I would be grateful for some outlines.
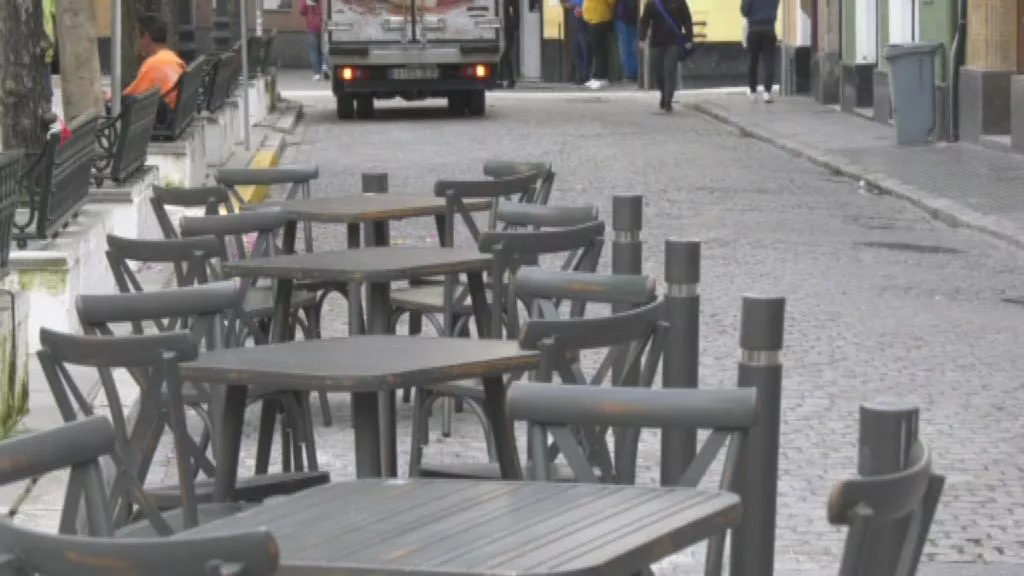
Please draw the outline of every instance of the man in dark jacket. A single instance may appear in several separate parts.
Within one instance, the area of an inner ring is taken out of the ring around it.
[[[504,21],[505,47],[499,62],[500,79],[505,88],[511,89],[515,87],[517,76],[515,52],[518,48],[518,40],[520,24],[520,12],[518,0],[504,0],[503,4],[504,12]]]
[[[772,91],[774,80],[776,49],[777,40],[775,29],[779,0],[741,0],[741,14],[746,19],[748,26],[747,38],[748,62],[748,86],[751,100],[756,98],[758,81],[758,62],[763,63],[764,80],[763,84],[764,90],[762,97],[765,102],[770,104],[773,100]]]
[[[648,41],[655,83],[661,94],[659,107],[666,112],[672,112],[672,101],[676,87],[678,75],[678,64],[682,49],[692,50],[693,29],[692,16],[686,0],[647,0],[640,20],[639,37]]]

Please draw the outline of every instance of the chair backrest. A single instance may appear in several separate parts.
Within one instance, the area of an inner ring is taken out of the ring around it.
[[[231,280],[181,287],[163,291],[114,294],[99,294],[79,295],[76,300],[76,310],[84,332],[90,335],[116,336],[115,326],[119,324],[130,324],[132,333],[138,335],[146,333],[143,323],[152,324],[157,332],[188,330],[192,335],[193,341],[203,349],[212,350],[225,347],[224,321],[243,303],[244,291],[240,285]]]
[[[490,159],[484,162],[483,175],[493,178],[507,178],[511,176],[526,174],[531,172],[539,174],[539,181],[525,202],[546,206],[549,200],[555,177],[555,173],[550,162],[536,161],[514,161]]]
[[[524,265],[537,265],[542,256],[566,254],[560,266],[562,270],[592,273],[597,267],[604,244],[605,223],[601,221],[592,221],[577,226],[562,228],[507,231],[486,231],[481,234],[478,246],[481,252],[493,254],[492,267],[489,276],[492,292],[492,337],[500,338],[503,314],[514,321],[517,317],[515,313],[509,314],[508,308],[518,309],[518,301],[508,299],[506,278],[510,277]],[[512,321],[505,321],[510,337],[518,337],[518,324]]]
[[[465,203],[466,200],[492,200],[487,229],[495,229],[497,204],[500,199],[513,199],[518,202],[527,202],[541,175],[535,172],[500,179],[478,180],[440,180],[435,183],[434,193],[437,197],[446,198],[446,207],[442,230],[439,230],[442,246],[453,246],[456,215],[460,218],[468,230],[474,242],[479,241],[480,229]]]
[[[125,181],[145,164],[149,142],[152,136],[160,99],[159,91],[155,89],[139,96],[125,96],[122,102],[121,117],[115,125],[117,131],[110,169],[111,179],[118,183]]]
[[[104,537],[127,523],[134,507],[139,508],[156,531],[163,536],[173,532],[153,502],[141,488],[153,457],[153,450],[169,421],[175,433],[175,449],[180,454],[191,454],[191,448],[183,442],[179,430],[187,432],[178,362],[196,359],[199,349],[189,333],[179,332],[115,337],[67,334],[43,328],[40,332],[40,349],[37,356],[62,418],[68,423],[94,415],[94,409],[87,393],[71,373],[71,365],[97,369],[115,433],[116,450],[111,454],[116,469],[114,479],[102,502],[92,498],[86,505],[105,504],[102,513],[88,512],[90,534]],[[138,419],[130,429],[116,384],[110,374],[114,368],[143,372]],[[60,532],[66,534],[77,533],[79,505],[87,485],[71,482],[68,487],[60,524]],[[191,464],[184,460],[190,473],[179,475],[186,526],[195,526],[198,520]]]
[[[171,129],[171,133],[174,138],[178,138],[192,123],[198,112],[200,89],[203,78],[203,73],[206,67],[206,56],[201,56],[192,62],[179,79],[177,89],[178,95]]]
[[[840,576],[858,576],[862,573],[861,562],[880,553],[874,548],[883,540],[872,536],[876,528],[901,526],[906,528],[899,533],[887,532],[888,538],[896,537],[901,539],[898,560],[892,571],[878,576],[914,576],[945,479],[932,473],[931,455],[929,447],[919,440],[910,448],[907,469],[892,474],[850,479],[839,482],[833,489],[828,500],[828,521],[834,525],[844,525],[849,527],[839,572]]]
[[[176,285],[180,287],[200,284],[219,279],[217,262],[228,257],[220,240],[212,236],[158,240],[126,238],[114,235],[108,235],[106,257],[120,293],[136,293],[144,291],[142,283],[135,272],[143,263],[161,265],[171,265],[174,269]]]
[[[232,194],[232,189],[216,186],[209,186],[189,188],[169,188],[161,186],[154,186],[150,202],[162,232],[165,238],[175,238],[179,237],[177,229],[172,220],[167,208],[172,207],[187,209],[204,209],[204,215],[212,215],[234,212],[234,203],[244,204],[244,200]]]

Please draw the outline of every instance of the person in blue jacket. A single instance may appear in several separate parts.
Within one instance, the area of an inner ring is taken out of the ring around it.
[[[779,0],[741,0],[741,14],[746,19],[748,26],[747,41],[748,59],[748,85],[750,98],[755,99],[757,94],[758,76],[758,67],[759,61],[763,66],[764,80],[763,84],[764,90],[762,95],[764,102],[769,103],[773,102],[772,89],[774,83],[776,47],[778,41],[775,30]]]
[[[638,78],[638,61],[637,50],[638,28],[638,0],[617,0],[615,18],[615,25],[624,80],[628,82],[635,82]]]
[[[585,0],[564,0],[563,5],[570,13],[569,20],[570,31],[573,41],[573,82],[578,85],[582,85],[590,80],[592,74],[593,62],[590,41],[589,27],[583,18],[583,5]]]

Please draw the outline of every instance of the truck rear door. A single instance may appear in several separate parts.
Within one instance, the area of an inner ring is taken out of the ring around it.
[[[413,0],[320,0],[329,3],[329,11],[325,11],[328,20],[326,26],[327,39],[330,44],[381,42],[405,42],[413,39],[413,14],[412,10]]]
[[[495,44],[500,43],[501,33],[501,0],[413,0],[414,32],[416,40],[426,43],[482,43]]]

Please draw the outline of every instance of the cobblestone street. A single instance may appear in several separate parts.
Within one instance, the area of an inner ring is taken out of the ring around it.
[[[1024,548],[1024,435],[1019,424],[1021,357],[1024,287],[1019,280],[1024,258],[1018,250],[972,232],[949,228],[902,201],[865,192],[853,182],[786,154],[694,112],[654,113],[654,98],[639,95],[532,98],[501,94],[493,96],[485,119],[450,119],[436,103],[417,108],[380,106],[376,121],[336,121],[333,100],[321,83],[322,94],[284,92],[306,106],[298,145],[290,146],[285,162],[313,162],[321,168],[313,195],[358,195],[360,172],[388,172],[393,192],[430,194],[435,179],[479,177],[486,158],[551,160],[557,173],[552,204],[596,203],[609,223],[613,194],[644,195],[644,271],[661,279],[663,241],[670,236],[703,240],[701,387],[733,386],[736,376],[738,315],[741,294],[786,295],[787,306],[776,574],[835,574],[844,533],[827,525],[824,504],[833,481],[856,472],[857,404],[882,397],[896,397],[921,405],[923,438],[933,446],[937,471],[949,478],[920,574],[1024,574]],[[353,445],[347,396],[331,397],[335,426],[316,430],[321,465],[337,480],[354,477]],[[479,428],[469,410],[456,416],[452,438],[439,438],[439,421],[433,422],[426,459],[480,461],[486,456]],[[410,245],[436,242],[431,221],[394,223],[392,240]],[[659,437],[651,432],[641,440],[642,482],[656,483]],[[700,548],[661,563],[659,574],[700,574]],[[339,297],[325,312],[326,335],[344,335],[343,301]],[[342,227],[319,227],[314,231],[318,248],[343,247]],[[407,461],[410,418],[408,406],[400,406],[400,468]],[[257,417],[250,413],[243,470],[251,470]]]

